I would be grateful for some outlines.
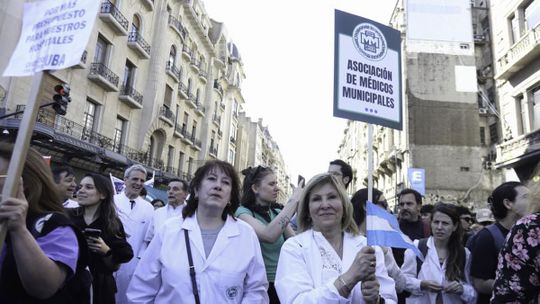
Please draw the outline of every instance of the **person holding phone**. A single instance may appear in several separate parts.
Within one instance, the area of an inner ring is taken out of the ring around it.
[[[133,258],[133,251],[126,239],[126,234],[122,224],[117,216],[113,199],[113,189],[109,179],[103,176],[91,173],[86,175],[80,182],[80,189],[77,194],[80,207],[69,210],[70,216],[75,225],[79,227],[85,234],[90,252],[89,266],[93,279],[93,304],[115,303],[116,283],[112,274],[119,268],[120,264],[128,262]]]
[[[243,184],[243,194],[241,200],[242,205],[236,211],[235,215],[253,227],[260,242],[269,284],[268,294],[270,299],[270,303],[280,303],[274,287],[274,280],[280,251],[285,240],[295,234],[289,224],[290,220],[296,212],[300,195],[301,195],[304,181],[299,177],[299,187],[295,189],[287,204],[283,206],[277,203],[278,194],[280,190],[278,184],[276,175],[270,168],[259,166],[254,168],[250,167],[242,171],[245,176]]]

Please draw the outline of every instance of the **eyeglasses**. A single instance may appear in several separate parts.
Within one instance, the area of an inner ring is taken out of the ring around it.
[[[459,219],[466,221],[470,223],[474,222],[475,221],[471,218],[473,217],[462,217]]]

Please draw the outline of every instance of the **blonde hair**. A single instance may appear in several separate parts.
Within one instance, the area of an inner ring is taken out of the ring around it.
[[[324,173],[315,176],[309,181],[304,190],[300,199],[298,209],[298,220],[299,232],[303,232],[312,228],[313,224],[311,216],[309,212],[309,203],[311,192],[316,188],[328,184],[334,187],[337,191],[343,206],[343,214],[341,222],[341,227],[342,231],[346,231],[355,235],[359,234],[359,230],[353,218],[353,206],[343,185],[336,177],[328,173]]]

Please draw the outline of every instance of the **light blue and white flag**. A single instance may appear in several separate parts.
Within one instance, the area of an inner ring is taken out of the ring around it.
[[[375,245],[398,248],[411,249],[422,261],[424,257],[408,236],[401,232],[397,219],[392,214],[368,201],[366,204],[367,213],[366,220],[366,236],[368,245]]]
[[[155,171],[153,171],[153,174],[151,179],[144,182],[144,185],[147,186],[154,188],[152,187],[154,187],[155,177]]]

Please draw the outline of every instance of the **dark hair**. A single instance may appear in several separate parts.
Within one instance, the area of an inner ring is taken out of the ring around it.
[[[398,203],[399,201],[403,195],[412,194],[415,196],[415,200],[418,205],[422,205],[422,195],[417,191],[413,189],[409,188],[404,188],[398,195]]]
[[[161,202],[163,206],[167,206],[166,205],[164,201],[158,198],[155,199],[150,202],[152,206],[156,207],[155,206],[155,205],[157,202]]]
[[[428,213],[433,214],[434,206],[435,205],[429,204],[425,204],[427,205],[422,205],[421,209],[420,207],[420,212],[421,214]]]
[[[102,175],[94,173],[88,173],[82,178],[88,177],[92,179],[97,192],[105,197],[100,202],[98,210],[98,214],[99,218],[101,218],[104,225],[104,230],[110,235],[121,237],[125,237],[124,231],[121,229],[121,225],[117,213],[116,206],[114,202],[114,191],[110,179]],[[84,212],[85,207],[83,206],[80,208],[76,208]]]
[[[174,179],[170,179],[168,183],[169,185],[172,182],[180,182],[182,184],[182,188],[184,188],[181,190],[188,191],[189,189],[189,184],[184,180],[177,178],[172,178]]]
[[[450,217],[453,223],[458,228],[452,232],[447,245],[448,255],[446,273],[446,277],[448,281],[459,281],[465,279],[465,274],[462,266],[465,265],[465,252],[463,249],[462,238],[463,232],[459,215],[456,206],[441,202],[434,205],[433,215],[437,212],[443,213]]]
[[[345,184],[345,188],[347,188],[353,178],[353,172],[351,166],[342,160],[338,159],[335,160],[330,162],[330,165],[335,165],[340,166],[340,169],[343,177],[349,177],[349,179],[347,183]]]
[[[354,193],[351,199],[351,202],[353,206],[353,216],[355,223],[359,226],[364,222],[366,214],[365,207],[366,202],[368,198],[368,188],[363,188]],[[383,193],[379,190],[373,187],[373,203],[378,205],[379,200]]]
[[[243,170],[241,172],[244,176],[242,188],[241,205],[253,212],[258,214],[269,222],[271,221],[270,215],[268,213],[269,209],[275,209],[273,208],[282,209],[283,206],[275,202],[271,203],[270,206],[261,206],[256,203],[256,195],[252,189],[253,185],[259,186],[263,179],[270,174],[274,174],[273,170],[267,167],[258,166],[256,167],[250,167]]]
[[[457,210],[459,216],[466,215],[471,215],[472,217],[472,212],[467,207],[463,206],[456,206],[456,210]]]
[[[219,160],[212,160],[205,163],[205,164],[197,169],[190,184],[189,190],[191,194],[185,206],[182,211],[182,215],[184,219],[193,215],[198,207],[198,196],[196,194],[198,189],[199,189],[204,178],[207,174],[215,170],[222,170],[231,180],[231,188],[230,203],[225,206],[222,215],[222,219],[226,220],[228,215],[234,218],[234,213],[239,205],[239,186],[240,184],[238,176],[233,166],[227,162]]]
[[[511,201],[514,201],[517,195],[517,191],[514,189],[520,186],[525,186],[519,182],[505,182],[497,187],[488,198],[488,202],[491,210],[495,219],[503,219],[508,215],[508,210],[504,204],[504,199],[507,199]]]
[[[56,184],[60,183],[60,176],[62,173],[66,173],[66,176],[72,175],[74,176],[75,174],[73,168],[69,166],[56,166],[52,168],[52,170],[53,178]]]
[[[33,148],[29,148],[21,175],[23,180],[24,193],[29,205],[29,213],[40,213],[53,212],[64,213],[61,196],[53,179],[51,170],[44,160],[42,155]],[[0,157],[9,162],[13,153],[14,145],[6,142],[0,142]],[[14,157],[20,157],[18,155]]]

